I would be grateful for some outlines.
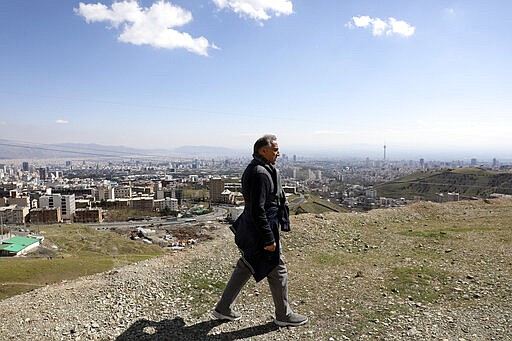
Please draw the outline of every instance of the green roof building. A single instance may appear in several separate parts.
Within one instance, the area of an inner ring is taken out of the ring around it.
[[[16,236],[11,238],[4,241],[0,246],[0,256],[18,256],[26,253],[38,247],[40,243],[40,240],[35,238],[25,237],[20,236]]]

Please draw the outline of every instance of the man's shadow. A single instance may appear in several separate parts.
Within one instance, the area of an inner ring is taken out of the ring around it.
[[[258,326],[250,327],[235,331],[225,332],[215,335],[207,335],[213,328],[220,325],[226,321],[218,320],[211,320],[198,323],[190,326],[186,326],[184,321],[181,317],[177,317],[172,320],[163,320],[158,322],[142,319],[135,322],[122,334],[115,341],[136,341],[143,340],[147,341],[170,340],[234,340],[247,338],[268,333],[279,329],[274,323],[270,322]]]

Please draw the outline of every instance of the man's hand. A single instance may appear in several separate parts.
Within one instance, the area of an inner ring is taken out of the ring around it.
[[[266,246],[263,248],[267,251],[274,252],[276,248],[276,243],[272,243],[274,244]]]

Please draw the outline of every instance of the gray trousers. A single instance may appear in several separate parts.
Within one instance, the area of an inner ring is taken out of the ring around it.
[[[276,319],[283,319],[290,315],[292,312],[288,302],[288,280],[287,269],[281,258],[278,265],[267,275],[267,279],[274,302]],[[252,275],[250,270],[241,257],[238,261],[230,279],[227,284],[221,297],[215,308],[220,313],[226,314],[232,311],[237,297],[244,285],[245,285]]]

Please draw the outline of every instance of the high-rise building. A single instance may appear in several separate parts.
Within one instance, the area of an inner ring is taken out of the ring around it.
[[[39,168],[39,176],[40,180],[46,180],[46,169],[44,168]]]
[[[29,171],[29,163],[27,162],[23,162],[22,165],[22,171],[27,172]]]

